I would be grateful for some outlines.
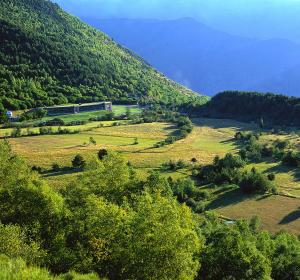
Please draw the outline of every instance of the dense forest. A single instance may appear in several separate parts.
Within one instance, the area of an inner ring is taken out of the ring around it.
[[[66,13],[57,5],[45,0],[0,0],[0,36],[1,40],[0,51],[0,110],[4,108],[13,110],[22,109],[73,102],[87,102],[103,100],[111,100],[115,102],[168,103],[202,102],[207,99],[199,97],[187,89],[171,81],[155,70],[142,59],[116,43],[106,35],[83,23],[78,19]]]
[[[290,97],[283,95],[278,95],[269,93],[267,94],[252,92],[226,91],[227,92],[220,93],[215,96],[206,104],[197,110],[204,116],[220,118],[229,118],[244,121],[254,121],[259,123],[262,125],[277,125],[300,126],[300,99],[295,97]]]
[[[8,142],[2,141],[0,146],[0,277],[12,279],[98,279],[98,277],[106,279],[179,279],[216,280],[225,279],[270,280],[295,280],[300,278],[300,243],[297,237],[286,233],[272,234],[260,231],[258,220],[254,218],[249,221],[239,221],[229,225],[209,212],[201,216],[195,213],[187,206],[178,202],[175,193],[189,185],[190,179],[171,181],[153,173],[144,181],[139,180],[133,168],[120,155],[108,151],[104,153],[100,150],[98,155],[84,166],[83,173],[75,180],[58,192],[50,186],[20,158],[11,152]]]

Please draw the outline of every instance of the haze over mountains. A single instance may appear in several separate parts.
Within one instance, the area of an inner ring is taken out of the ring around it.
[[[187,17],[191,17],[219,30],[232,34],[253,38],[267,39],[276,38],[282,38],[300,42],[299,29],[300,31],[300,0],[211,0],[207,1],[203,0],[190,0],[186,1],[180,0],[88,0],[54,0],[71,13],[81,17],[96,18],[114,18],[147,19],[151,18],[160,19],[175,19]]]
[[[213,29],[191,18],[184,18],[176,20],[119,19],[107,19],[103,20],[84,18],[86,22],[102,30],[111,36],[117,41],[136,52],[169,77],[201,93],[212,95],[224,90],[252,90],[266,92],[282,93],[296,96],[300,96],[300,81],[298,75],[300,68],[300,44],[284,39],[252,39],[233,35]]]

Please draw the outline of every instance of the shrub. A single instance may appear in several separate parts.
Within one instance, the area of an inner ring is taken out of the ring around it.
[[[60,171],[60,167],[59,164],[55,163],[53,163],[52,166],[52,170],[55,172],[59,172]]]
[[[81,155],[77,154],[79,155],[76,155],[72,161],[72,166],[75,168],[84,168],[86,164],[85,160],[84,159]]]
[[[274,142],[274,146],[280,150],[283,150],[289,147],[290,143],[288,140],[277,140]]]
[[[248,193],[265,193],[271,191],[273,187],[273,185],[265,176],[260,173],[256,172],[252,172],[248,173],[244,173],[242,177],[241,181],[239,185],[243,192]]]
[[[91,136],[89,139],[89,143],[95,145],[97,144],[96,140]]]
[[[290,151],[284,155],[282,160],[283,164],[284,164],[291,167],[298,167],[300,164],[300,153],[297,153]]]
[[[48,126],[64,126],[65,124],[64,120],[63,120],[59,118],[54,118],[54,119],[44,122],[43,125]]]
[[[22,136],[22,132],[20,127],[17,127],[13,129],[11,133],[11,137],[16,138]]]
[[[105,149],[100,149],[98,153],[98,156],[99,160],[103,160],[104,157],[108,155],[108,151]]]
[[[32,171],[35,171],[39,173],[42,173],[43,171],[42,167],[34,165],[33,167],[32,165],[32,169],[31,167]]]
[[[138,138],[134,138],[133,146],[134,145],[138,145],[139,143]]]
[[[268,180],[273,181],[274,181],[276,177],[274,173],[269,173],[271,174],[268,174],[267,178],[268,176]]]

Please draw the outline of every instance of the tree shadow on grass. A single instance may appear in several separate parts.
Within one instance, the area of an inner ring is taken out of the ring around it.
[[[300,206],[298,209],[285,216],[279,223],[281,225],[283,225],[288,224],[297,220],[300,219]]]
[[[235,188],[237,189],[230,190],[225,192],[221,194],[214,200],[209,203],[207,207],[207,210],[212,210],[225,207],[230,205],[234,205],[254,197],[256,196],[247,195],[242,192],[239,188]]]
[[[292,172],[293,177],[297,180],[295,181],[300,181],[300,172],[299,168],[292,168],[285,166],[281,164],[278,164],[278,165],[271,167],[264,171],[263,173],[267,174],[269,173],[273,173],[277,174],[284,173]]]
[[[193,121],[194,125],[200,126],[204,126],[209,127],[215,129],[228,128],[232,127],[238,131],[247,131],[250,129],[255,130],[259,129],[258,128],[257,124],[242,122],[234,120],[226,119],[206,118],[194,118]]]
[[[51,170],[43,172],[42,174],[44,178],[48,178],[57,176],[61,176],[69,174],[74,174],[82,172],[82,169],[75,169],[71,167],[66,167],[59,170],[60,171],[55,171]]]

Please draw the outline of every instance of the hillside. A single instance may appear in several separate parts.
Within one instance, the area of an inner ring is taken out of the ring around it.
[[[260,122],[262,118],[265,124],[272,125],[300,126],[300,98],[290,97],[283,95],[278,95],[269,93],[265,94],[254,92],[227,91],[220,93],[215,96],[206,104],[201,109],[203,114],[210,117],[236,119],[236,120]]]
[[[150,63],[169,77],[197,91],[212,95],[225,90],[233,90],[273,92],[297,96],[299,92],[300,83],[298,78],[293,76],[286,82],[287,73],[300,63],[300,45],[284,39],[256,40],[232,35],[215,30],[195,20],[188,18],[173,20],[107,19],[82,18],[93,26],[102,30],[143,57]]]
[[[1,39],[0,52],[0,104],[9,109],[22,109],[45,105],[51,105],[72,102],[88,102],[108,99],[117,102],[128,102],[132,101],[170,103],[182,103],[191,98],[195,99],[195,94],[189,90],[171,81],[152,68],[143,60],[136,55],[116,43],[103,33],[94,29],[83,23],[78,19],[66,13],[57,5],[45,0],[0,0],[1,7],[0,12],[0,35]]]

